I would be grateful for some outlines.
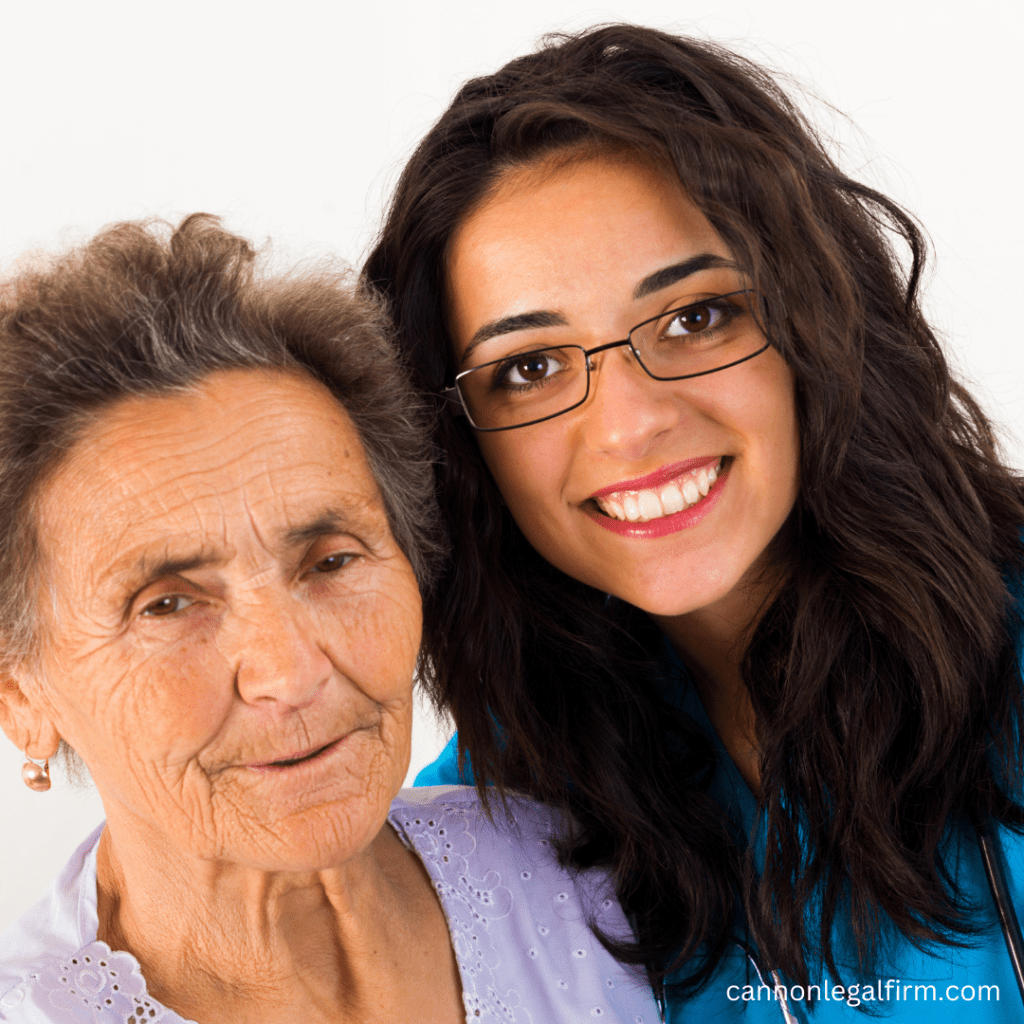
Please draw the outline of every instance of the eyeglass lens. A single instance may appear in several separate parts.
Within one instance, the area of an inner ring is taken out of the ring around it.
[[[557,346],[508,355],[458,375],[458,388],[474,425],[483,430],[506,429],[548,419],[580,404],[587,398],[589,382],[588,357],[580,346]],[[716,297],[675,310],[633,328],[628,339],[643,369],[655,379],[674,379],[711,373],[753,356],[763,349],[767,341],[754,320],[744,293]]]

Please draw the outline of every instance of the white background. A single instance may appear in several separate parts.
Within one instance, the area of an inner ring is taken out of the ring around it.
[[[333,252],[358,265],[404,158],[462,81],[529,49],[542,33],[620,19],[713,37],[792,75],[853,120],[854,130],[828,106],[808,100],[818,123],[835,139],[839,161],[869,183],[882,187],[920,217],[935,245],[927,307],[958,364],[997,421],[1020,435],[1024,417],[1024,365],[1020,325],[1022,208],[1020,47],[1024,39],[1024,6],[1017,0],[992,0],[956,5],[940,0],[865,0],[853,5],[815,0],[639,0],[593,3],[576,0],[380,0],[358,3],[290,2],[58,3],[0,0],[3,59],[0,69],[0,269],[29,247],[47,248],[86,237],[108,221],[158,215],[174,220],[196,210],[222,214],[229,227],[255,240],[273,239],[280,261]],[[20,784],[21,755],[0,737],[0,929],[38,897],[70,852],[103,815],[95,792],[71,790],[61,779],[48,794],[34,794]],[[430,760],[444,737],[421,713],[415,737],[414,769]],[[1024,445],[1009,436],[1006,456],[1024,466]]]

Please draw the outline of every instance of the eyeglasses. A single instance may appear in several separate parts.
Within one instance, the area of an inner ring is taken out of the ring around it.
[[[547,347],[508,355],[457,374],[454,385],[442,394],[457,405],[477,431],[498,431],[528,426],[558,416],[583,404],[589,396],[593,354],[627,345],[641,368],[654,380],[673,381],[705,375],[737,365],[765,351],[770,344],[759,326],[760,319],[751,308],[752,289],[743,289],[677,308],[635,325],[626,338],[587,349],[574,345]]]

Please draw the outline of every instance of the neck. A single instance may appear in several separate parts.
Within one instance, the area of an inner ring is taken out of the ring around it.
[[[164,835],[116,816],[109,817],[97,856],[99,939],[138,958],[151,995],[187,1019],[270,1024],[279,1021],[332,1022],[462,1020],[459,978],[445,918],[422,864],[386,825],[367,849],[335,869],[306,873],[266,872],[227,861],[198,860],[175,848]]]
[[[741,665],[751,634],[770,597],[770,588],[754,587],[737,587],[719,602],[681,616],[653,617],[690,670],[698,694],[712,724],[740,774],[755,795],[760,792],[760,775],[756,719],[748,690],[742,679]]]

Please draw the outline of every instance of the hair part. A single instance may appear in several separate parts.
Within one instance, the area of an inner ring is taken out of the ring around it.
[[[755,628],[742,669],[758,720],[766,853],[761,872],[706,793],[716,760],[709,742],[665,700],[648,655],[660,641],[647,619],[555,570],[530,547],[507,510],[465,421],[439,416],[435,438],[448,457],[437,468],[439,500],[455,551],[426,603],[425,640],[433,699],[452,710],[482,795],[515,788],[573,812],[580,831],[560,847],[567,864],[610,866],[624,907],[637,923],[636,944],[608,944],[623,960],[681,969],[685,992],[708,981],[735,928],[748,929],[765,962],[803,985],[825,964],[838,977],[836,931],[845,920],[865,972],[890,925],[914,943],[960,943],[973,931],[971,909],[950,865],[959,824],[991,818],[1020,829],[1022,687],[1012,643],[1019,612],[1005,582],[1024,573],[1020,533],[1024,512],[1023,484],[998,458],[991,426],[973,397],[956,381],[920,308],[918,288],[927,248],[914,220],[890,199],[844,175],[794,104],[760,66],[715,45],[627,24],[550,37],[539,50],[464,85],[405,168],[363,280],[389,303],[402,349],[422,390],[436,396],[457,370],[447,324],[447,254],[453,235],[509,170],[608,148],[641,154],[669,171],[723,239],[761,296],[767,333],[794,373],[801,438],[801,489],[789,521],[773,546],[787,581]]]

